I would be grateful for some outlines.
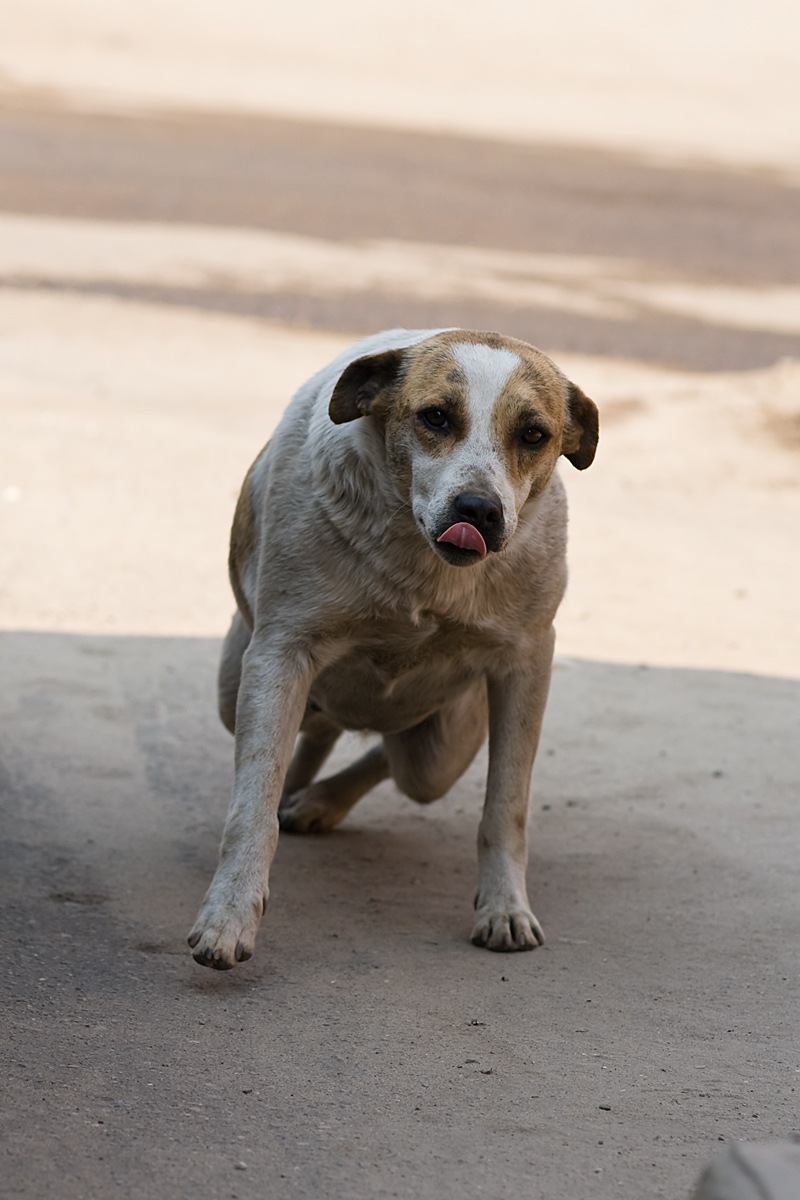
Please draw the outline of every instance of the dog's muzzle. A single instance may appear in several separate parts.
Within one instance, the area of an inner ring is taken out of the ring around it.
[[[472,493],[460,493],[453,499],[451,516],[457,518],[436,537],[436,543],[449,561],[460,566],[485,558],[488,552],[498,550],[504,542],[505,526],[502,505],[497,496]]]

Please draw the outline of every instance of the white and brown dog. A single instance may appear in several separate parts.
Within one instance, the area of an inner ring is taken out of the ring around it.
[[[479,874],[472,941],[496,951],[533,949],[544,937],[526,894],[526,828],[530,780],[549,684],[554,641],[553,619],[565,588],[566,501],[555,467],[562,453],[580,470],[592,464],[598,437],[597,408],[545,355],[524,342],[484,332],[395,330],[367,339],[344,353],[297,392],[273,438],[250,469],[238,503],[231,538],[230,573],[238,608],[224,646],[219,678],[220,714],[235,737],[235,783],[216,872],[188,941],[197,962],[223,970],[251,957],[268,894],[268,875],[280,828],[303,832],[332,829],[367,791],[389,776],[410,798],[425,804],[443,795],[468,767],[489,732],[487,796],[478,834]],[[314,778],[344,729],[376,732],[380,740],[352,765],[321,782]]]

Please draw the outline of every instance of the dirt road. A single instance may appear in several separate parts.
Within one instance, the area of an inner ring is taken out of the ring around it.
[[[361,252],[373,269],[356,291],[349,284],[346,267],[322,289],[298,278],[240,280],[230,266],[184,287],[168,280],[133,281],[106,275],[78,279],[19,264],[8,283],[108,295],[252,316],[341,332],[398,325],[497,328],[555,350],[631,358],[697,370],[734,370],[767,366],[796,351],[800,329],[799,240],[796,187],[764,171],[658,166],[628,154],[508,145],[489,141],[251,117],[94,115],[10,110],[0,114],[0,210],[46,218],[196,226],[204,230],[230,228],[312,239],[318,250],[333,242]],[[458,251],[482,253],[444,294],[431,294],[423,265],[402,277],[385,279],[388,247],[408,253],[409,247],[452,247],[450,257],[430,264],[439,274]],[[765,306],[782,300],[781,319],[764,319]],[[735,320],[737,299],[747,307],[747,317]]]

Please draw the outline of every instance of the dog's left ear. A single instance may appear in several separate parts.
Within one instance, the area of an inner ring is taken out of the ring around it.
[[[577,469],[582,470],[590,466],[594,459],[599,435],[599,416],[597,406],[571,381],[567,381],[567,415],[562,444],[562,452]]]
[[[348,365],[335,385],[329,405],[329,416],[335,424],[345,423],[374,412],[376,398],[398,378],[403,363],[404,351],[399,348],[360,358]]]

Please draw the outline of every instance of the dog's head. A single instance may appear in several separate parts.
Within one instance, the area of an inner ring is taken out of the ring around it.
[[[329,406],[330,419],[339,424],[367,416],[382,425],[389,464],[400,490],[409,500],[415,521],[435,551],[453,565],[470,565],[505,547],[514,533],[523,504],[543,491],[561,454],[580,470],[593,462],[598,436],[597,406],[542,353],[526,343],[496,335],[455,330],[437,334],[409,348],[389,350],[361,358],[350,364],[336,383]]]

